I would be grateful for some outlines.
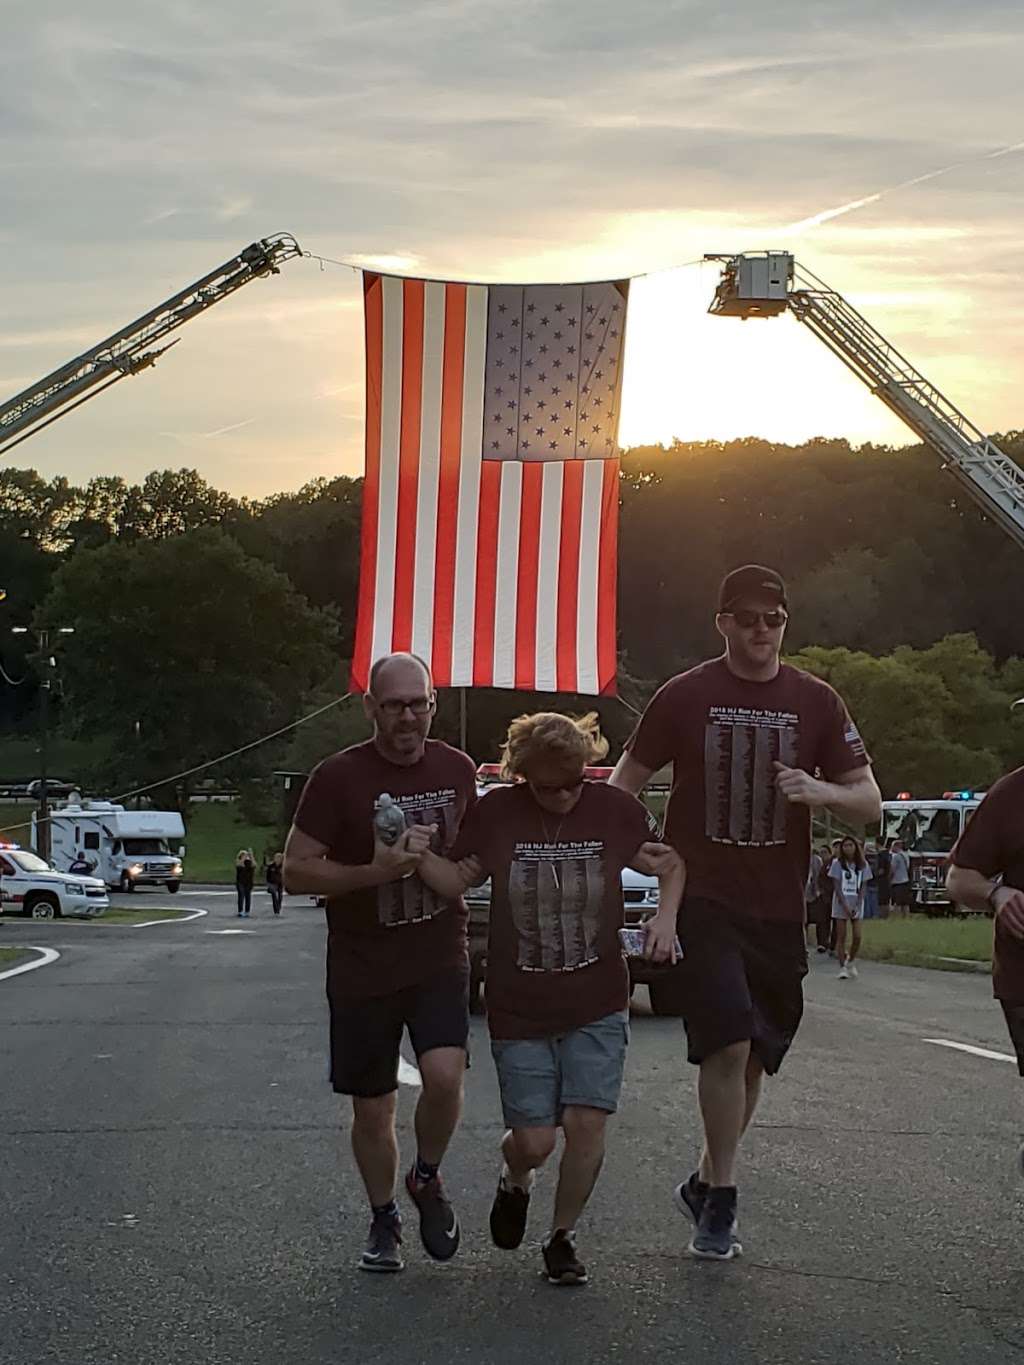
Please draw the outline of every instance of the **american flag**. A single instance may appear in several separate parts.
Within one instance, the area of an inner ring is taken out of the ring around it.
[[[372,662],[395,650],[411,650],[429,661],[438,687],[485,686],[594,694],[616,691],[616,567],[619,464],[617,442],[628,281],[528,286],[446,283],[365,273],[364,283],[367,366],[366,447],[360,590],[351,687],[365,691]]]

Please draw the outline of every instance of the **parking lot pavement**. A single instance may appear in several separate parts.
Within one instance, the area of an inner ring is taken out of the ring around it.
[[[682,1254],[689,1232],[670,1204],[671,1186],[692,1168],[699,1129],[678,1021],[651,1017],[638,990],[626,1089],[602,1180],[579,1237],[593,1282],[580,1292],[555,1291],[539,1278],[537,1249],[554,1179],[542,1176],[525,1249],[501,1254],[485,1235],[500,1133],[496,1089],[482,1022],[476,1020],[464,1123],[444,1168],[466,1230],[463,1251],[451,1266],[427,1263],[407,1213],[405,1275],[384,1281],[354,1272],[367,1215],[342,1130],[343,1109],[326,1087],[322,913],[295,897],[276,920],[264,898],[240,925],[229,888],[208,888],[174,902],[208,909],[207,918],[140,931],[127,927],[5,922],[2,941],[50,944],[62,953],[56,964],[0,984],[0,1137],[3,1143],[0,1237],[0,1364],[135,1365],[318,1365],[322,1362],[619,1361],[654,1354],[724,1365],[904,1361],[944,1365],[1024,1361],[1024,1200],[1012,1165],[1024,1098],[985,979],[865,964],[858,982],[838,982],[826,963],[812,962],[805,1026],[781,1075],[771,1083],[746,1147],[741,1176],[742,1260],[726,1266],[692,1263]],[[406,1155],[416,1086],[401,1086],[400,1113]],[[998,1054],[993,1059],[924,1040],[959,1042]]]

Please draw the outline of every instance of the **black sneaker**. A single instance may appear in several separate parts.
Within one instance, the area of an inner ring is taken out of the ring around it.
[[[740,1255],[743,1247],[735,1235],[736,1222],[737,1192],[736,1187],[710,1187],[703,1206],[698,1227],[688,1247],[690,1254],[700,1259],[728,1260]]]
[[[558,1229],[543,1246],[542,1251],[547,1278],[550,1283],[560,1286],[574,1286],[587,1284],[587,1271],[576,1255],[574,1234]]]
[[[490,1229],[493,1243],[501,1249],[510,1250],[520,1247],[525,1234],[530,1197],[530,1192],[505,1182],[503,1177],[499,1183],[490,1214]]]
[[[406,1179],[406,1186],[409,1194],[419,1211],[420,1219],[420,1235],[424,1247],[430,1257],[439,1261],[449,1261],[459,1249],[461,1237],[459,1221],[452,1206],[445,1195],[440,1177],[436,1176],[428,1181],[418,1181],[411,1170]]]
[[[396,1214],[383,1213],[374,1215],[371,1225],[366,1248],[359,1263],[359,1268],[365,1271],[381,1273],[395,1273],[405,1269],[401,1254],[401,1217]]]
[[[706,1182],[701,1181],[696,1171],[685,1182],[677,1186],[673,1194],[673,1200],[677,1209],[683,1214],[692,1218],[694,1225],[698,1227],[709,1187]]]

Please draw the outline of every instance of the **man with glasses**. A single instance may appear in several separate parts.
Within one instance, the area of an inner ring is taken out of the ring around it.
[[[476,799],[474,764],[465,754],[428,737],[436,702],[428,665],[412,654],[394,654],[374,664],[363,704],[375,731],[372,739],[326,758],[311,775],[300,800],[286,847],[284,875],[288,891],[326,896],[328,930],[327,991],[330,1008],[331,1079],[334,1090],[353,1099],[352,1146],[373,1213],[369,1238],[359,1266],[371,1272],[401,1271],[401,1220],[396,1199],[399,1155],[395,1127],[400,1042],[407,1027],[418,1062],[423,1088],[415,1113],[417,1157],[406,1179],[407,1192],[419,1210],[421,1240],[432,1259],[449,1260],[458,1250],[461,1229],[437,1172],[461,1114],[469,1023],[466,912],[463,900],[438,897],[416,873],[425,850],[443,853],[453,845],[463,815]],[[397,812],[407,827],[391,843],[380,830]]]
[[[638,794],[655,771],[671,761],[675,767],[664,835],[687,863],[687,889],[677,922],[685,959],[678,970],[690,1061],[699,1067],[698,1094],[706,1140],[698,1169],[675,1190],[675,1205],[697,1225],[688,1250],[698,1258],[729,1259],[738,1254],[734,1165],[739,1142],[756,1109],[763,1075],[777,1072],[803,1017],[802,980],[807,971],[803,897],[809,869],[812,809],[826,807],[851,824],[880,819],[880,795],[863,742],[840,697],[826,682],[779,661],[788,616],[785,584],[776,571],[750,564],[728,574],[721,586],[715,626],[725,642],[724,655],[669,680],[652,699],[610,781]]]

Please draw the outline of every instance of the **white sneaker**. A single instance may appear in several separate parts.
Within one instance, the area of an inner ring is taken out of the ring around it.
[[[838,975],[838,979],[845,980],[849,978],[849,973],[846,966],[844,964],[840,969]]]
[[[847,970],[849,978],[857,978],[858,974],[857,968],[854,962],[851,961],[847,963]]]

